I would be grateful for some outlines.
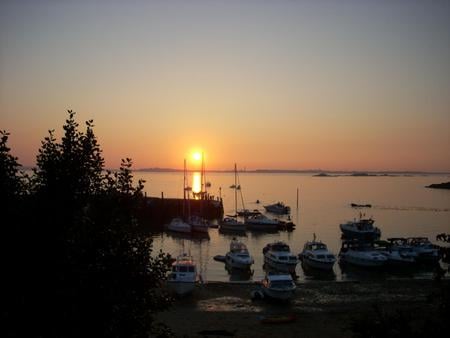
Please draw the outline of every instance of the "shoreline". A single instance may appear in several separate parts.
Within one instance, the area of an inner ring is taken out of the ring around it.
[[[430,297],[450,287],[450,278],[439,281],[424,279],[401,279],[399,280],[369,281],[318,281],[297,283],[297,291],[293,300],[288,303],[283,303],[267,300],[250,300],[250,292],[258,287],[258,282],[210,282],[198,285],[192,294],[184,298],[175,299],[173,306],[168,311],[158,314],[157,319],[166,324],[172,329],[176,337],[217,337],[226,335],[238,337],[350,337],[354,334],[349,328],[356,319],[365,315],[371,315],[376,307],[388,312],[407,311],[413,320],[425,320],[423,314],[430,316],[436,311],[435,303],[430,301]],[[294,315],[296,319],[293,323],[275,324],[263,324],[260,319],[266,315]]]

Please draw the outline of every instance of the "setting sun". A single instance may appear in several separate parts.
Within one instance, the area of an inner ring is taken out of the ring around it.
[[[197,152],[199,151],[195,152],[192,154],[193,159],[197,161],[201,160],[202,156],[201,152]]]

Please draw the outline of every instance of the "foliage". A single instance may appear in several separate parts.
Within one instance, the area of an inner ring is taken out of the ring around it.
[[[172,301],[161,286],[168,270],[170,257],[162,252],[153,253],[152,241],[140,228],[136,215],[143,202],[143,180],[134,187],[131,158],[123,160],[119,171],[113,173],[104,171],[104,162],[101,149],[94,134],[92,121],[86,121],[86,132],[79,131],[74,112],[68,111],[68,118],[63,126],[64,134],[59,143],[52,132],[43,140],[37,156],[37,164],[30,184],[25,188],[32,193],[17,208],[22,210],[12,222],[14,229],[20,229],[11,246],[21,244],[22,249],[15,257],[15,267],[27,267],[26,273],[22,271],[14,272],[15,282],[10,284],[15,292],[7,317],[28,321],[30,325],[16,327],[10,330],[10,335],[55,336],[95,336],[118,337],[126,336],[145,337],[151,334],[170,334],[167,329],[154,321],[154,314],[169,307]],[[6,145],[7,138],[2,140],[1,156],[7,160],[11,173],[8,177],[17,177],[17,159],[11,156]],[[12,193],[20,193],[20,186],[10,184]]]
[[[22,166],[18,163],[18,159],[10,154],[10,149],[7,144],[8,140],[10,134],[5,131],[0,131],[0,189],[2,197],[2,200],[8,201],[15,196],[20,195],[24,192],[24,176],[20,173],[19,168]]]

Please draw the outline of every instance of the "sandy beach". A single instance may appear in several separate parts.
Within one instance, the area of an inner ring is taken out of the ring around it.
[[[373,282],[323,282],[319,281],[303,283],[299,283],[295,298],[289,303],[281,303],[265,300],[252,301],[249,294],[253,289],[258,288],[258,284],[241,284],[212,282],[198,286],[192,295],[176,300],[171,310],[159,314],[158,319],[170,326],[177,337],[221,337],[225,336],[244,337],[351,337],[354,333],[348,328],[355,319],[374,313],[374,305],[389,313],[394,313],[398,310],[405,311],[412,320],[420,321],[436,312],[436,299],[444,287],[450,287],[450,279],[437,282],[430,280],[389,280]],[[262,317],[274,314],[294,314],[296,319],[291,323],[265,324],[260,321]]]

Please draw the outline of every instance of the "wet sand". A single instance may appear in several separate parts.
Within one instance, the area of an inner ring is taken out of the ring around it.
[[[439,283],[431,280],[390,280],[373,282],[325,282],[317,281],[298,284],[295,298],[290,303],[281,303],[265,300],[251,301],[250,292],[259,286],[254,284],[212,283],[197,286],[193,294],[185,298],[177,299],[171,309],[159,315],[158,319],[170,326],[177,337],[221,337],[234,334],[235,337],[352,337],[352,332],[348,329],[353,320],[363,315],[373,313],[375,304],[387,311],[405,310],[414,318],[421,320],[423,314],[435,312],[435,302],[430,301],[430,296],[439,292],[442,286],[450,286],[450,280],[444,280]],[[261,317],[272,314],[295,314],[296,320],[290,323],[262,324]]]

